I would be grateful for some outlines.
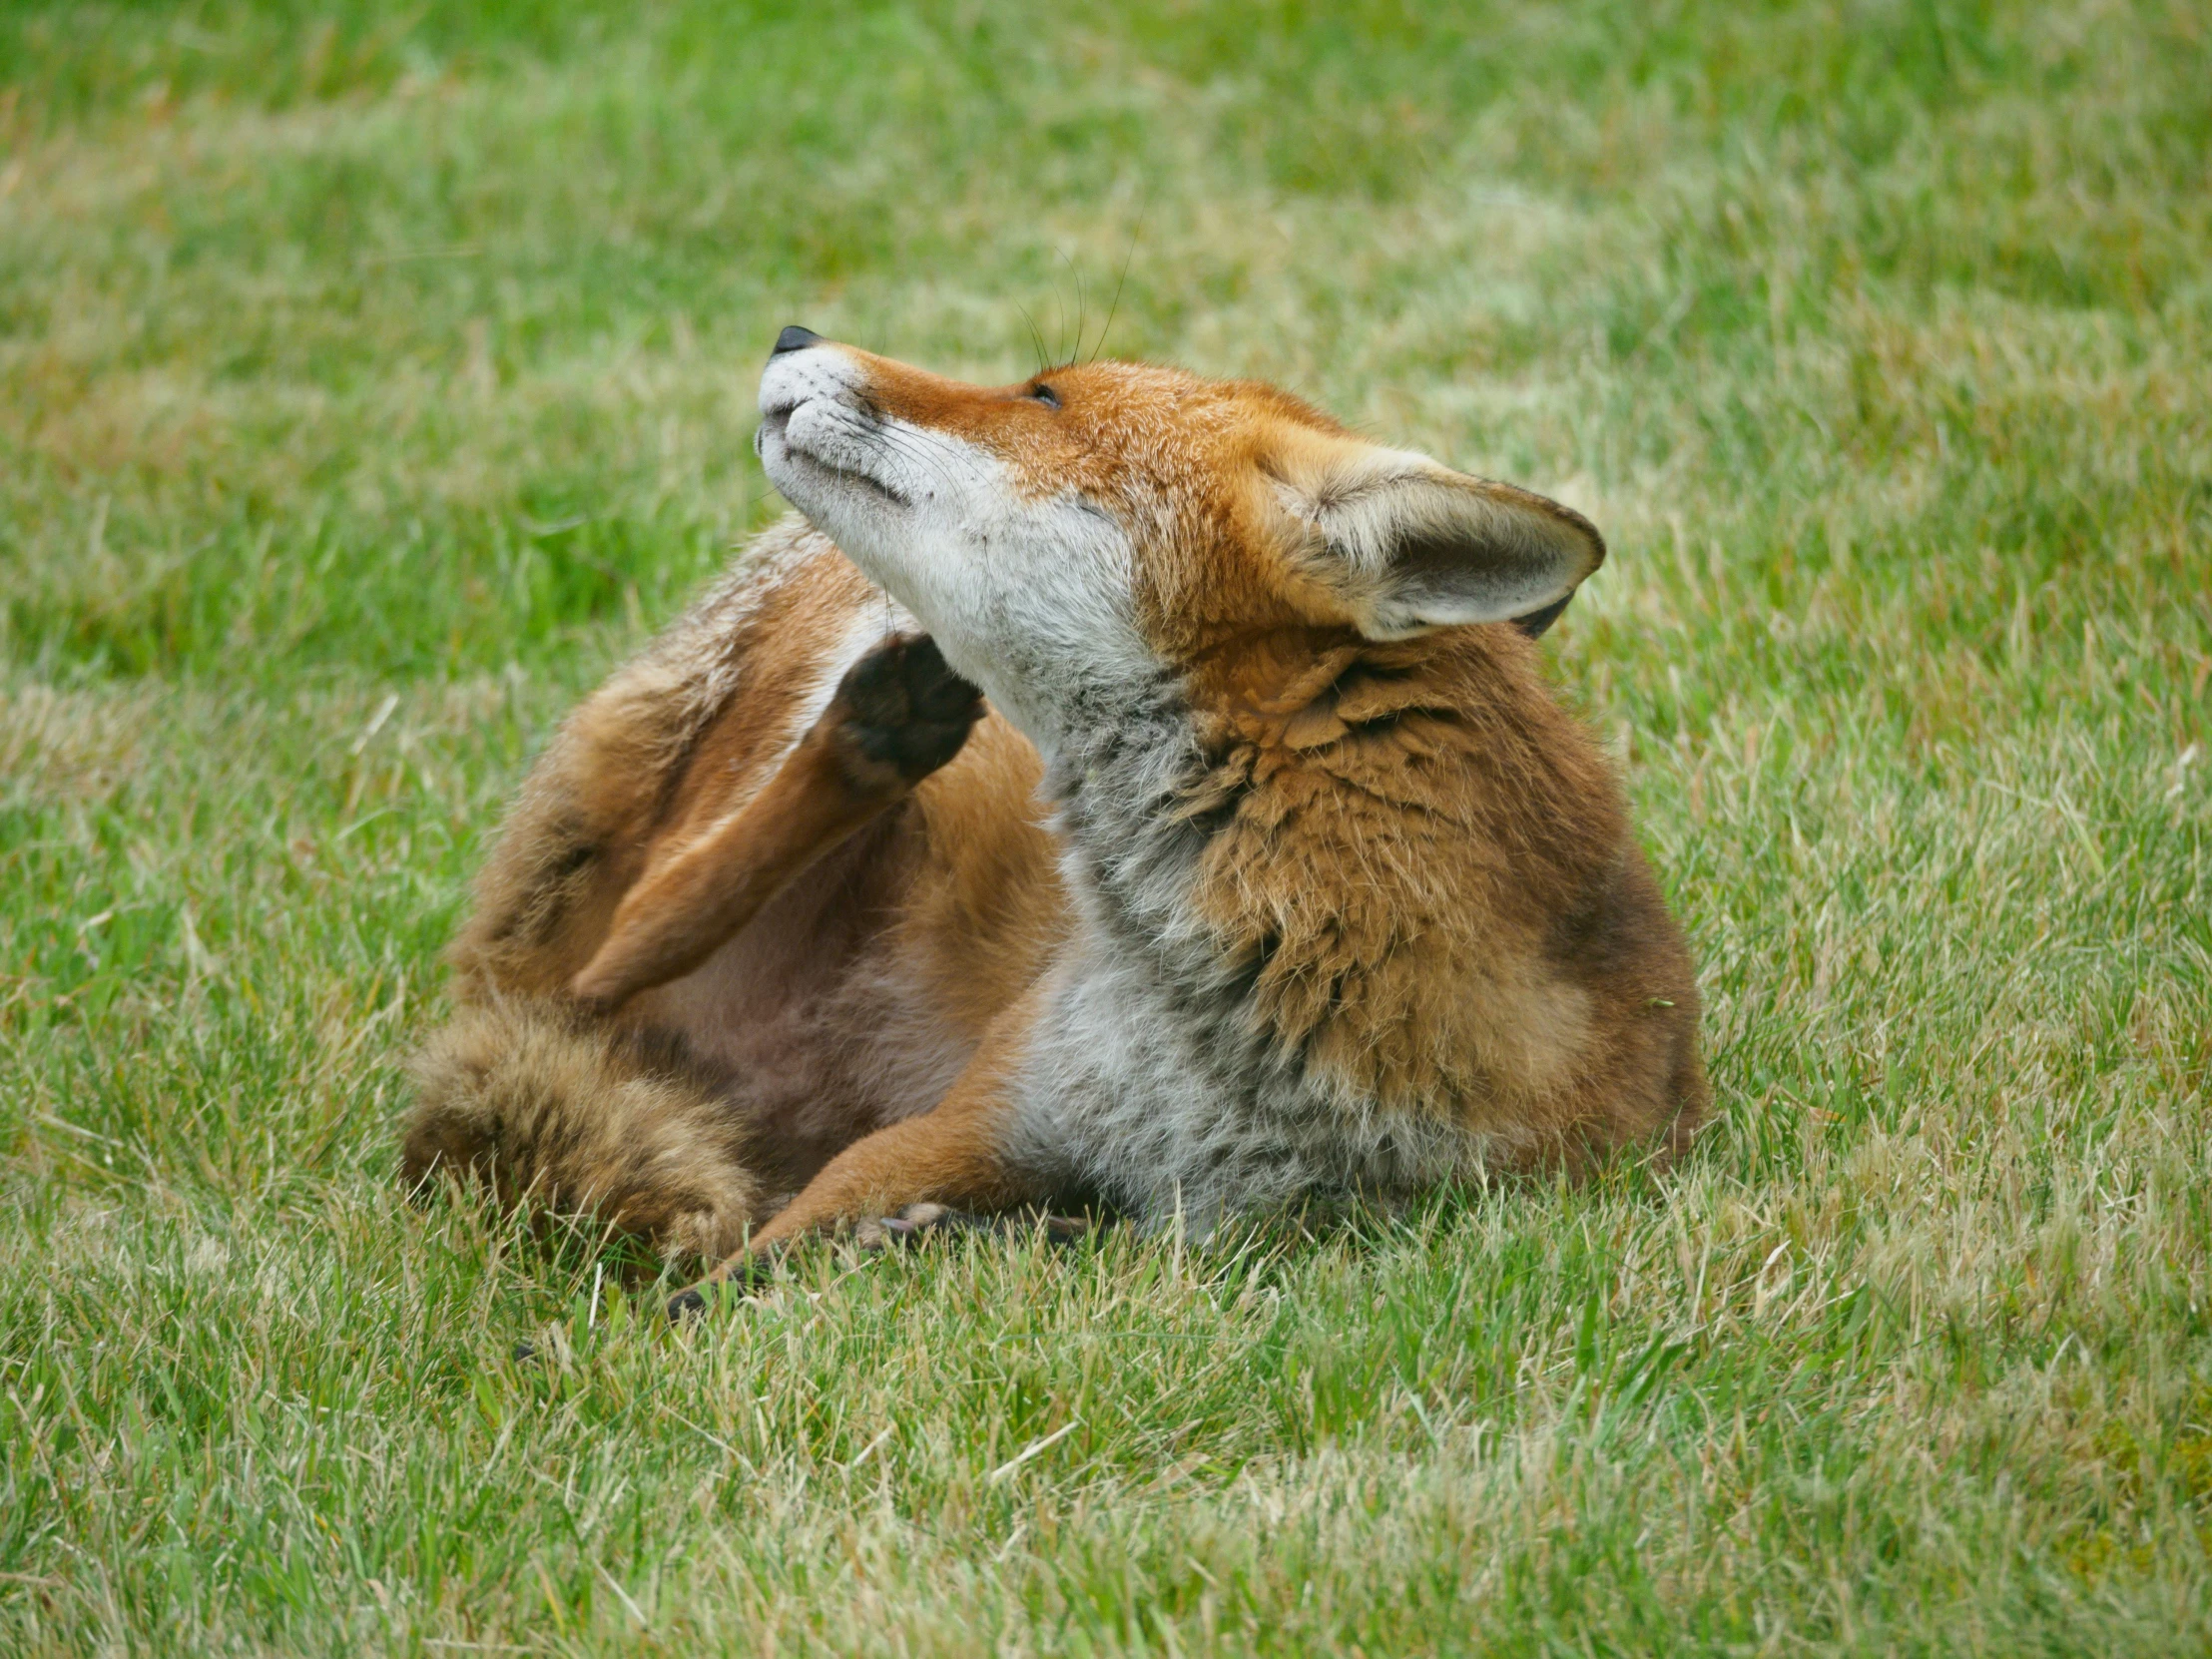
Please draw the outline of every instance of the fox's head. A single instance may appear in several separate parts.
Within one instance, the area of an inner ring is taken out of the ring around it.
[[[787,327],[763,375],[758,449],[774,485],[935,636],[946,658],[1049,754],[1088,718],[1108,717],[1132,693],[1183,677],[1207,654],[1243,637],[1307,628],[1388,642],[1458,625],[1519,621],[1531,632],[1545,624],[1605,556],[1600,534],[1578,513],[1528,491],[1459,473],[1423,455],[1372,444],[1291,395],[1257,382],[1209,380],[1175,369],[1105,361],[1056,369],[1006,388],[971,386]]]

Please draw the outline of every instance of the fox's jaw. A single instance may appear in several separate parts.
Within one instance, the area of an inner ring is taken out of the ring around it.
[[[905,417],[888,407],[868,358],[826,344],[778,355],[763,374],[758,449],[771,481],[869,577],[923,622],[952,666],[983,689],[996,707],[1049,755],[1060,747],[1069,706],[1157,677],[1158,665],[1134,623],[1133,543],[1117,520],[1077,490],[1024,490],[1008,460],[957,431]]]
[[[1559,605],[1603,557],[1603,542],[1580,515],[1524,491],[1457,473],[1421,455],[1376,447],[1275,388],[1129,363],[1074,365],[1004,389],[969,385],[800,333],[811,344],[778,350],[763,373],[758,448],[772,482],[863,571],[930,629],[949,663],[976,684],[1050,759],[1087,723],[1113,721],[1227,642],[1290,629],[1393,640],[1449,626],[1520,618]]]

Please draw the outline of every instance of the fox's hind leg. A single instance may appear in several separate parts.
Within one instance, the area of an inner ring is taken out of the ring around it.
[[[404,1180],[417,1187],[434,1171],[480,1178],[508,1203],[589,1216],[670,1256],[727,1257],[772,1207],[759,1171],[783,1167],[775,1149],[747,1142],[746,1080],[704,1063],[713,1051],[679,1018],[623,1003],[696,968],[785,887],[959,752],[980,710],[978,693],[952,675],[926,639],[882,636],[828,689],[822,683],[884,602],[818,534],[797,526],[764,539],[752,567],[702,603],[575,710],[529,778],[476,884],[476,909],[450,954],[457,1011],[416,1061],[417,1098],[402,1127]]]
[[[1008,1087],[1048,993],[1041,983],[999,1015],[959,1078],[930,1111],[895,1122],[855,1142],[828,1164],[775,1217],[751,1235],[746,1246],[668,1304],[672,1320],[700,1311],[723,1285],[751,1283],[767,1255],[810,1233],[890,1217],[926,1227],[952,1221],[962,1212],[1002,1212],[1050,1202],[1067,1171],[1048,1168],[1032,1138],[1017,1134]]]
[[[633,994],[694,969],[798,875],[955,755],[980,712],[979,693],[951,674],[928,639],[897,636],[867,653],[843,677],[830,705],[771,779],[742,807],[702,830],[679,825],[646,853],[642,874],[619,901],[605,939],[575,981],[572,996],[482,990],[428,1043],[416,1062],[417,1098],[403,1129],[402,1178],[412,1188],[435,1172],[485,1181],[503,1203],[591,1219],[597,1226],[644,1241],[665,1257],[724,1260],[765,1215],[766,1199],[724,1080],[698,1066],[679,1037],[609,1017]]]
[[[717,823],[666,837],[617,908],[605,940],[570,985],[584,1007],[613,1011],[638,992],[691,972],[809,866],[911,792],[916,783],[954,758],[981,712],[980,692],[953,674],[927,636],[893,636],[848,669],[830,703],[770,781],[741,810]]]

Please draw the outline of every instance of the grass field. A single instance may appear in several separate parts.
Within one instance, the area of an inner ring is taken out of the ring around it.
[[[0,1653],[2185,1653],[2212,1651],[2212,19],[2200,3],[1808,5],[934,5],[11,3],[0,9]],[[465,1204],[410,1210],[393,1186],[405,1052],[439,1009],[438,955],[507,795],[558,714],[778,509],[749,452],[757,366],[788,320],[970,377],[1008,378],[1096,336],[1127,259],[1107,350],[1285,381],[1382,437],[1562,495],[1604,526],[1615,554],[1553,639],[1556,678],[1627,765],[1642,830],[1703,959],[1720,1121],[1676,1174],[1460,1197],[1307,1238],[1283,1226],[1203,1249],[1120,1236],[1075,1254],[979,1243],[869,1264],[818,1249],[771,1296],[708,1328],[672,1335],[617,1293],[589,1248],[542,1249]]]

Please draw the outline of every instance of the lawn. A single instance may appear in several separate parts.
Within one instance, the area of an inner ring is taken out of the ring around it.
[[[2190,1653],[2212,1648],[2212,18],[2199,2],[1715,4],[775,5],[208,0],[185,5],[12,2],[0,9],[0,1653]],[[1625,765],[1642,831],[1702,959],[1718,1120],[1678,1170],[1442,1197],[1412,1215],[1262,1227],[1202,1246],[1123,1233],[1077,1251],[982,1241],[873,1261],[822,1246],[728,1318],[671,1333],[588,1242],[539,1244],[484,1207],[405,1204],[394,1181],[407,1052],[440,1010],[439,956],[506,799],[561,712],[780,510],[749,449],[759,362],[788,321],[950,372],[998,380],[1094,347],[1285,382],[1381,437],[1560,495],[1603,526],[1614,554],[1546,645],[1554,677]]]

